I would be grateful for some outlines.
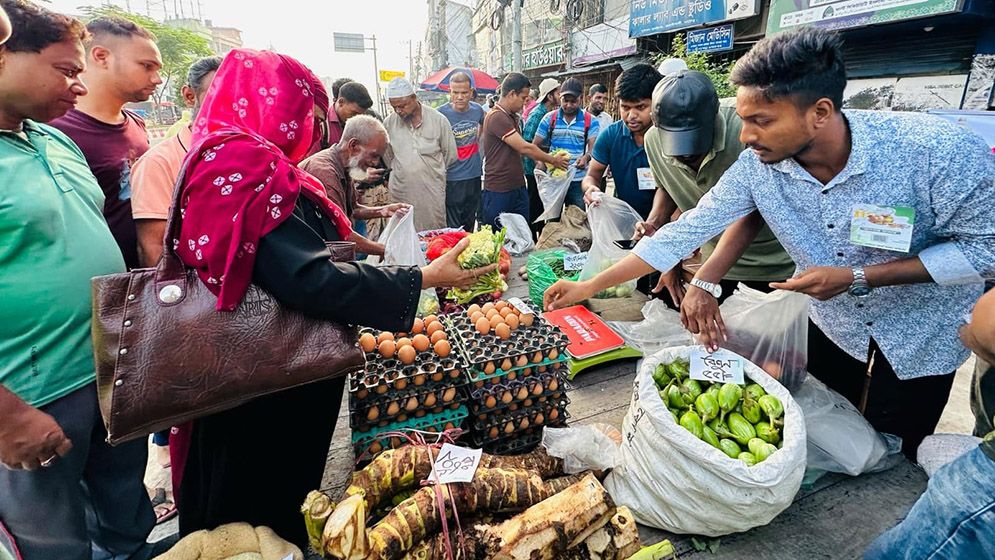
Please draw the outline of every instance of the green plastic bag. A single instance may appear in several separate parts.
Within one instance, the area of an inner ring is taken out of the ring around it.
[[[526,267],[529,284],[529,295],[534,304],[541,309],[543,302],[543,294],[552,284],[561,279],[566,279],[576,281],[579,277],[581,271],[565,271],[563,267],[565,255],[570,254],[564,249],[558,248],[534,252],[528,256]]]

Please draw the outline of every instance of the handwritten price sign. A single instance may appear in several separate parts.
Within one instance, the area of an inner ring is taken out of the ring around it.
[[[565,255],[564,260],[564,271],[578,271],[583,269],[588,259],[588,252],[581,252],[583,253],[569,254]]]
[[[744,368],[742,358],[725,350],[720,350],[714,353],[708,353],[702,348],[691,349],[690,358],[690,377],[695,380],[722,383],[731,383],[744,384]]]
[[[456,446],[446,443],[441,448],[433,466],[433,472],[429,479],[430,483],[438,480],[442,484],[457,482],[471,482],[481,458],[482,450],[474,450]]]

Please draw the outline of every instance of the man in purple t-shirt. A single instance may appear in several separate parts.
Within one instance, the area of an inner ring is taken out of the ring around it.
[[[91,36],[86,43],[86,69],[82,76],[89,89],[89,94],[79,99],[78,106],[50,124],[68,135],[80,147],[105,196],[104,216],[129,268],[139,267],[136,229],[132,214],[130,179],[131,166],[149,147],[145,124],[139,116],[123,108],[127,102],[145,102],[162,82],[158,72],[162,66],[161,56],[151,34],[140,26],[120,18],[102,17],[93,20],[86,26]]]

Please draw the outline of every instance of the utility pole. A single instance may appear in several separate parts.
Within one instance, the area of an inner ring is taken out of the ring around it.
[[[377,57],[376,37],[374,33],[370,39],[372,42],[372,49],[375,72],[375,78],[377,102],[381,109],[381,114],[385,116],[386,112],[381,94],[379,69]]]
[[[522,55],[522,20],[521,16],[522,0],[512,0],[512,71],[521,73],[523,64]]]
[[[408,42],[409,58],[409,70],[408,76],[412,83],[418,78],[415,75],[414,65],[414,61],[412,47],[412,42],[409,38]]]

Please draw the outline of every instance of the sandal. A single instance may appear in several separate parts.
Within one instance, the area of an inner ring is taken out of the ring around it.
[[[161,503],[154,506],[154,510],[156,515],[156,524],[158,525],[171,519],[177,515],[178,511],[175,503],[169,500],[166,500]]]

